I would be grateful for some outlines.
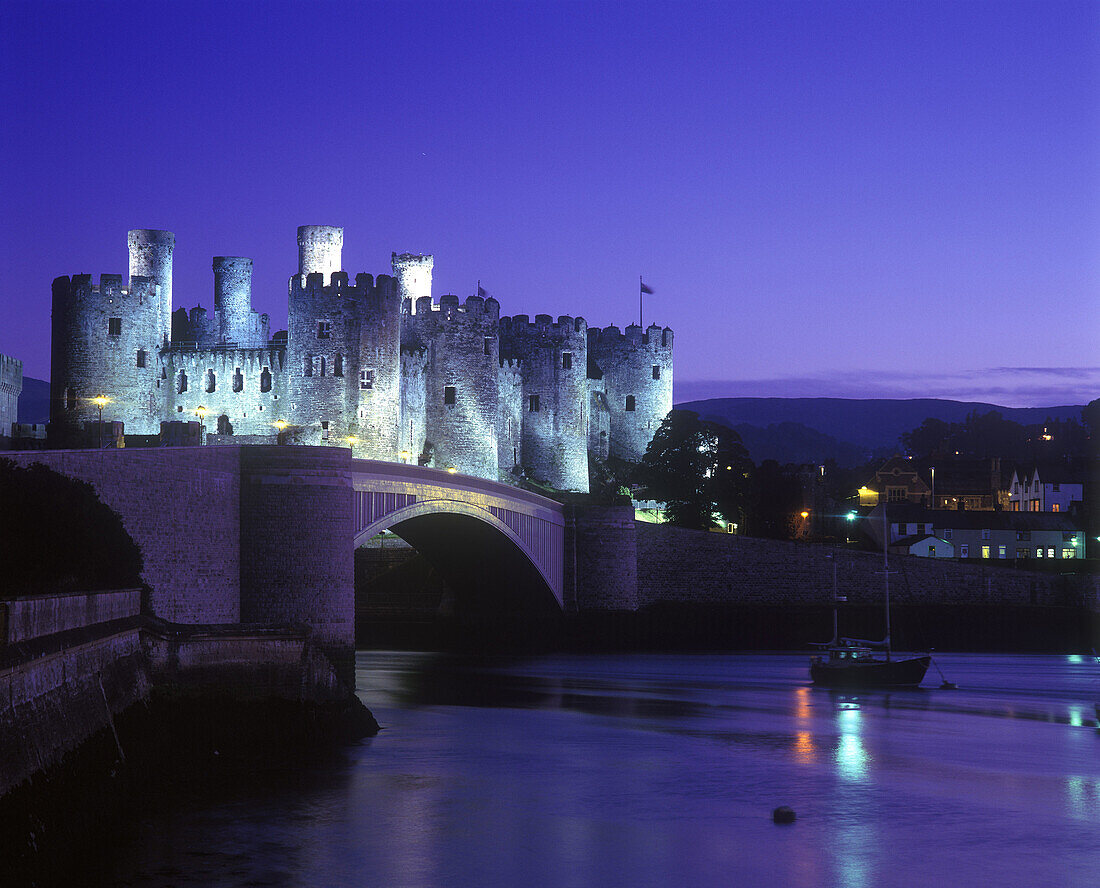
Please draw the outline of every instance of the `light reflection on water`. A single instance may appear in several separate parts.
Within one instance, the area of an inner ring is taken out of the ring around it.
[[[359,693],[384,725],[383,733],[334,762],[305,767],[289,785],[277,775],[236,798],[199,800],[189,811],[149,824],[112,877],[113,883],[139,885],[183,885],[613,886],[682,885],[892,886],[969,884],[1091,886],[1100,870],[1100,734],[1093,714],[1100,669],[1090,658],[939,656],[940,665],[960,689],[842,694],[808,687],[806,657],[761,655],[559,656],[512,662],[463,662],[426,654],[360,653]],[[774,826],[769,812],[780,803],[793,806],[799,819],[791,826]]]

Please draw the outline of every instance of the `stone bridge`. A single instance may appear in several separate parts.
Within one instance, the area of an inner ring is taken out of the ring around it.
[[[618,558],[632,566],[632,555],[609,541],[614,563],[594,571],[593,556],[605,551],[606,525],[577,531],[576,509],[504,484],[422,467],[353,459],[350,450],[330,447],[260,445],[18,452],[1,454],[21,464],[39,463],[92,484],[102,500],[120,514],[125,527],[142,549],[149,610],[167,621],[192,624],[295,623],[311,625],[315,638],[346,671],[352,669],[354,645],[354,548],[384,529],[404,538],[436,567],[471,620],[571,613],[585,607],[608,609],[634,606],[634,575],[617,578]],[[578,591],[578,579],[610,576],[612,581]]]

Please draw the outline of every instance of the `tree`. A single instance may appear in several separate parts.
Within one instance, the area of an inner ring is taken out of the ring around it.
[[[91,485],[59,474],[39,464],[19,468],[13,461],[0,459],[0,531],[0,593],[15,596],[34,594],[141,586],[142,554],[125,529],[118,515],[100,500]]]
[[[641,486],[644,497],[665,503],[670,523],[694,529],[708,529],[716,524],[715,512],[720,511],[740,515],[744,508],[748,478],[752,464],[736,432],[718,424],[702,421],[694,411],[672,410],[657,430],[633,478]]]

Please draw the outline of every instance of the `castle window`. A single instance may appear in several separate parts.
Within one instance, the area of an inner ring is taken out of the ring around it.
[[[70,387],[65,390],[65,410],[71,410],[75,409],[77,400],[76,398],[74,389]]]
[[[313,356],[306,356],[304,366],[304,375],[307,377],[313,377],[314,360]]]
[[[121,318],[108,318],[108,333],[112,336],[121,336],[122,321]]]
[[[493,341],[492,337],[484,337],[484,355],[491,356],[492,352],[492,345]]]
[[[331,321],[318,321],[317,332],[317,339],[329,339],[331,336]]]
[[[208,369],[205,379],[205,391],[208,393],[213,393],[216,388],[216,377],[214,372],[212,369]]]
[[[360,386],[361,390],[369,390],[373,388],[374,376],[374,369],[364,369],[360,371]]]
[[[242,392],[244,385],[244,379],[240,368],[236,368],[233,378],[232,390],[235,392]]]
[[[456,402],[456,388],[453,386],[446,386],[444,390],[444,405],[454,405]]]
[[[188,389],[188,379],[185,371],[181,369],[178,376],[177,383],[177,393],[185,393]]]
[[[260,379],[260,388],[261,392],[269,392],[271,389],[272,381],[270,370],[265,367],[262,371]]]
[[[343,362],[343,358],[342,354],[338,353],[334,357],[333,375],[337,377],[344,377]]]
[[[329,440],[329,421],[321,421],[322,435],[322,440]]]
[[[540,407],[539,402],[539,394],[529,396],[529,412],[539,412]]]
[[[233,435],[233,429],[227,414],[221,414],[217,421],[217,434],[222,435]]]
[[[625,410],[629,412],[635,411],[636,405],[636,401],[635,396],[631,395],[626,396]]]
[[[572,367],[572,353],[562,353],[562,370],[570,370]]]
[[[661,375],[661,369],[659,365],[652,365],[652,380],[659,380]]]
[[[146,352],[142,349],[138,349],[136,355],[136,366],[139,368],[146,368]]]
[[[326,376],[326,358],[322,355],[319,360],[319,374],[322,378]]]

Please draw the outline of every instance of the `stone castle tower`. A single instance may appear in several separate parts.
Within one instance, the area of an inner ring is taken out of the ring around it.
[[[582,317],[502,317],[496,298],[432,296],[433,256],[393,252],[390,274],[349,276],[343,269],[343,228],[309,224],[298,229],[298,267],[288,282],[288,330],[270,335],[268,316],[252,311],[252,259],[222,256],[213,258],[213,310],[172,308],[172,233],[142,229],[129,232],[130,278],[105,274],[96,285],[88,275],[56,278],[53,287],[53,369],[51,383],[51,433],[59,442],[74,437],[99,414],[92,398],[105,395],[104,421],[123,421],[128,435],[156,436],[171,421],[198,422],[209,443],[287,442],[351,447],[356,457],[419,463],[491,479],[514,480],[524,475],[563,490],[588,490],[588,452],[638,460],[672,404],[672,330],[658,326],[590,329]]]

